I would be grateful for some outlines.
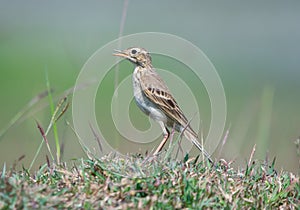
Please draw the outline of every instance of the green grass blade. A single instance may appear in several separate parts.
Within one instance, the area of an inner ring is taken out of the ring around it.
[[[58,134],[57,128],[56,121],[51,119],[51,125],[53,122],[53,132],[55,141],[56,149],[56,160],[58,165],[60,162],[60,146]],[[48,96],[50,108],[51,114],[53,119],[53,116],[55,116],[55,106],[53,102],[53,96],[52,98],[50,83],[48,75],[47,69],[45,70],[46,78],[46,83],[48,92]]]

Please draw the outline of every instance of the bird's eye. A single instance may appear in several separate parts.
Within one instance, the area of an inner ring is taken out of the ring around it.
[[[136,54],[137,52],[137,50],[133,49],[131,52],[132,54]]]

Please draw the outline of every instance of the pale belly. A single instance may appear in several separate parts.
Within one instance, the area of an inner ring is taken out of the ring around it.
[[[146,114],[156,121],[161,121],[165,123],[167,123],[167,118],[165,114],[152,102],[144,95],[138,82],[133,78],[133,88],[134,96],[136,103],[141,110]]]

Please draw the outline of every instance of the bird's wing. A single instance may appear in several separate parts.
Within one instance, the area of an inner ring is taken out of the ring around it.
[[[188,124],[188,120],[187,119],[178,105],[176,101],[173,97],[165,83],[158,74],[154,71],[149,71],[149,72],[145,74],[141,77],[139,78],[143,81],[140,82],[142,90],[146,97],[165,113],[169,118],[175,122],[176,122],[184,127],[187,126],[187,129],[191,131],[196,137],[197,135],[191,128]]]

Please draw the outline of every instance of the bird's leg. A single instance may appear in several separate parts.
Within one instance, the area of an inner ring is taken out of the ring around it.
[[[168,139],[170,134],[168,130],[165,126],[163,122],[159,122],[159,123],[162,128],[164,135],[164,137],[160,144],[157,148],[153,154],[153,155],[157,155],[162,149],[166,143]]]

